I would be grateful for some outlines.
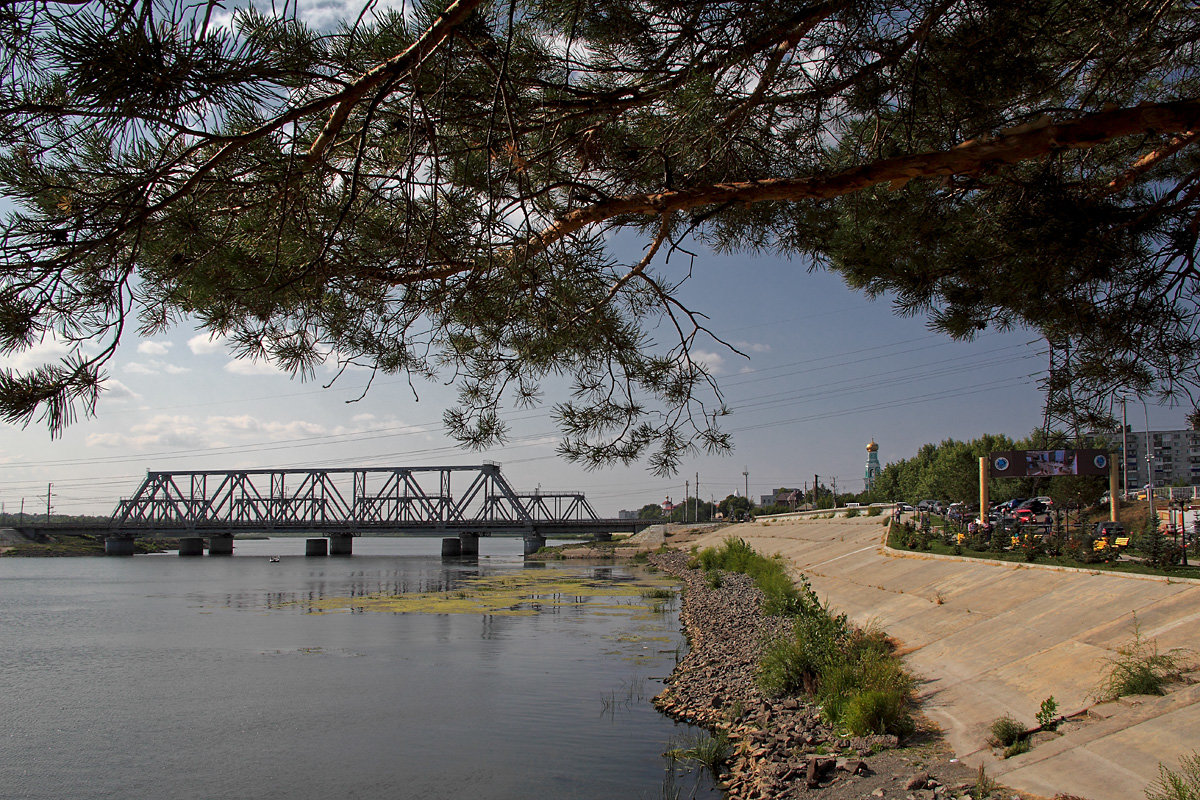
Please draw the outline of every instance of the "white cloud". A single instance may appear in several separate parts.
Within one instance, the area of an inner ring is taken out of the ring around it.
[[[71,352],[69,346],[52,337],[49,337],[41,342],[35,344],[25,350],[0,357],[0,366],[11,368],[22,373],[50,363],[56,363]]]
[[[176,375],[186,373],[190,371],[190,369],[156,359],[146,362],[130,362],[125,365],[124,370],[130,374],[143,375],[158,375],[164,373],[171,375]]]
[[[241,376],[266,375],[287,376],[284,372],[271,363],[266,361],[245,359],[234,359],[225,364],[224,371]]]
[[[693,350],[690,354],[692,361],[701,364],[710,372],[714,374],[722,374],[724,366],[724,358],[721,354],[714,352],[698,350]]]
[[[771,348],[770,345],[759,343],[741,341],[733,342],[733,346],[738,350],[742,352],[753,353],[763,353],[770,352]]]
[[[137,347],[137,352],[144,355],[155,356],[166,356],[173,343],[168,342],[164,343],[152,341],[141,341]]]
[[[190,338],[187,343],[189,350],[196,355],[204,355],[222,352],[225,350],[225,343],[226,341],[224,337],[215,337],[209,334],[199,334]]]
[[[104,383],[104,397],[110,399],[118,399],[122,400],[131,399],[137,399],[142,396],[135,392],[122,382],[114,378],[107,378]]]

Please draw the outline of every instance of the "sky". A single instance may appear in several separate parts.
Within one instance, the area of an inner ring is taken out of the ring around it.
[[[48,483],[55,514],[107,514],[136,489],[148,470],[304,468],[499,464],[515,490],[582,491],[600,516],[684,496],[685,482],[705,500],[743,493],[747,482],[753,500],[778,488],[810,485],[814,475],[843,491],[862,491],[867,442],[876,440],[882,464],[912,456],[923,443],[1000,433],[1023,437],[1042,423],[1041,396],[1035,383],[1048,365],[1045,344],[1032,332],[986,333],[974,342],[958,342],[927,330],[925,319],[896,317],[886,299],[871,301],[845,288],[835,275],[809,272],[805,264],[775,258],[701,253],[693,264],[669,263],[665,271],[692,268],[679,296],[709,317],[712,330],[747,354],[745,358],[703,341],[697,348],[718,379],[733,413],[724,423],[735,439],[731,455],[686,459],[677,477],[659,478],[642,465],[587,471],[555,456],[556,435],[545,408],[513,412],[510,445],[476,454],[457,447],[442,433],[441,412],[453,399],[453,389],[434,384],[412,387],[401,377],[378,378],[360,401],[366,373],[351,373],[324,389],[333,373],[321,371],[312,382],[294,381],[266,364],[235,360],[221,343],[185,324],[152,339],[127,338],[108,370],[110,381],[93,418],[77,420],[56,440],[39,424],[0,427],[0,501],[7,512],[44,513]],[[1152,428],[1183,428],[1185,410],[1148,408]],[[25,368],[56,351],[45,345],[6,363]],[[1131,424],[1145,425],[1131,410]]]
[[[0,506],[7,512],[45,513],[47,497],[57,514],[109,514],[120,498],[132,495],[148,470],[464,465],[495,461],[516,490],[582,491],[601,516],[685,496],[685,486],[707,501],[746,491],[755,499],[780,487],[802,487],[816,476],[841,491],[861,491],[868,441],[877,441],[882,464],[913,456],[922,444],[998,432],[1021,438],[1042,423],[1042,399],[1036,384],[1048,365],[1045,343],[1032,331],[986,332],[973,342],[956,342],[927,330],[925,319],[895,317],[887,298],[871,301],[846,289],[835,275],[808,272],[807,264],[766,256],[718,255],[701,251],[693,263],[679,257],[657,268],[677,277],[691,269],[678,297],[693,309],[708,315],[711,330],[746,354],[746,358],[704,341],[695,350],[716,375],[733,414],[723,422],[735,442],[731,455],[687,459],[676,477],[655,477],[644,464],[588,471],[555,456],[556,433],[547,413],[550,403],[567,398],[549,391],[541,408],[510,413],[510,444],[477,454],[457,448],[442,432],[442,411],[455,400],[452,388],[434,383],[412,386],[402,377],[380,377],[360,400],[367,373],[350,371],[327,389],[332,371],[321,371],[309,382],[294,381],[267,364],[233,360],[227,348],[186,323],[150,340],[127,336],[107,371],[109,380],[94,418],[80,419],[55,440],[37,421],[25,428],[0,423]],[[323,26],[360,7],[342,0],[301,0],[300,14]],[[61,348],[51,341],[0,363],[25,370],[61,355]],[[1151,428],[1183,428],[1185,410],[1149,407]],[[630,264],[637,260],[638,249],[628,248]]]

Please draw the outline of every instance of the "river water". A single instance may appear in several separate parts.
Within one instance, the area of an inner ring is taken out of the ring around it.
[[[631,568],[563,562],[546,565],[524,563],[521,539],[482,538],[479,559],[442,561],[438,539],[360,539],[351,558],[305,558],[303,538],[238,542],[234,557],[181,558],[174,554],[120,558],[0,558],[0,797],[27,800],[74,798],[277,798],[291,800],[338,798],[643,798],[719,796],[699,773],[668,772],[662,753],[694,739],[698,731],[674,723],[649,705],[686,646],[679,633],[676,598],[652,600],[643,585],[663,579]],[[490,610],[471,608],[478,597],[489,598]]]

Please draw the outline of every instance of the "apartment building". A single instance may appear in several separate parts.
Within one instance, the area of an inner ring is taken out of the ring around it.
[[[1151,482],[1156,488],[1177,485],[1200,485],[1200,431],[1187,429],[1152,431],[1134,431],[1131,426],[1126,429],[1125,438],[1128,450],[1125,455],[1125,465],[1127,472],[1127,484],[1131,490],[1142,487]],[[1147,460],[1147,442],[1154,460]],[[1122,440],[1117,435],[1114,444],[1119,448]],[[1152,464],[1153,474],[1148,469]]]

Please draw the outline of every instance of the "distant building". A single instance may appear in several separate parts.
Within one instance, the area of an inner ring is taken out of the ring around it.
[[[639,511],[627,510],[620,510],[618,514],[618,518],[622,520],[627,520],[638,519]]]
[[[1177,484],[1200,485],[1200,431],[1186,429],[1150,431],[1137,431],[1128,426],[1125,435],[1128,449],[1124,456],[1128,487],[1132,491],[1151,483],[1158,488]],[[1117,434],[1108,436],[1117,450],[1121,448],[1121,436]],[[1153,473],[1150,472],[1147,457],[1147,442],[1153,456]]]
[[[872,439],[866,447],[868,455],[864,476],[865,482],[865,491],[870,492],[875,488],[875,484],[881,472],[881,469],[877,453],[879,448],[878,444]]]

